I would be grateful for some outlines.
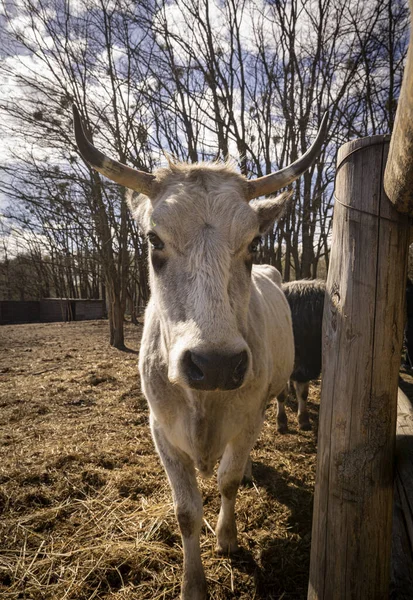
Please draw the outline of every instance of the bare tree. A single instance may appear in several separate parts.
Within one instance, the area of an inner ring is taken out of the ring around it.
[[[143,168],[146,148],[141,134],[132,127],[133,120],[142,107],[136,81],[132,92],[130,83],[134,81],[133,51],[136,47],[132,40],[129,23],[120,10],[109,11],[104,3],[99,3],[91,10],[78,16],[70,14],[68,5],[58,0],[45,3],[24,0],[20,7],[30,21],[30,27],[23,36],[9,10],[5,5],[4,44],[17,50],[16,55],[22,64],[28,52],[33,68],[17,68],[15,63],[11,66],[6,62],[1,67],[4,76],[11,78],[26,95],[21,94],[7,99],[0,108],[12,122],[14,131],[26,147],[33,143],[55,162],[51,168],[44,168],[45,157],[34,156],[29,153],[14,157],[13,169],[17,172],[25,171],[29,178],[17,190],[15,174],[3,183],[3,191],[9,195],[14,192],[26,203],[33,203],[27,192],[28,186],[56,187],[58,178],[60,185],[72,186],[69,217],[84,228],[83,235],[91,235],[85,226],[84,211],[89,215],[88,223],[93,222],[92,237],[103,269],[108,305],[111,344],[119,348],[124,346],[123,321],[126,303],[130,257],[128,249],[128,234],[131,230],[124,197],[124,190],[111,186],[103,186],[99,175],[81,163],[76,157],[77,149],[73,142],[70,112],[72,100],[78,104],[91,136],[97,136],[123,162],[130,160]],[[36,207],[47,210],[48,199],[42,194]],[[98,76],[107,86],[92,86]],[[67,201],[54,194],[55,205]],[[123,60],[114,60],[119,47]],[[88,91],[93,93],[93,87],[98,88],[86,102]],[[69,258],[73,247],[67,250]],[[73,293],[73,288],[66,291]]]

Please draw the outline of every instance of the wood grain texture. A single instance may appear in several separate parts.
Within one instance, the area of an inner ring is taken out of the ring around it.
[[[401,89],[398,104],[384,179],[384,188],[391,201],[399,211],[413,216],[413,51],[412,40],[410,39]],[[410,0],[410,13],[413,14],[413,0]]]
[[[397,384],[404,324],[404,295],[406,276],[409,230],[407,218],[396,211],[384,193],[382,182],[388,147],[388,137],[374,136],[349,142],[339,149],[337,162],[336,195],[331,256],[327,285],[323,327],[323,367],[317,471],[308,598],[330,600],[352,599],[369,600],[387,598],[389,590],[393,481],[393,462],[396,422]]]

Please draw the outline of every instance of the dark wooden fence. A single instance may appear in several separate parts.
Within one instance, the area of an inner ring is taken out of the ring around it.
[[[51,298],[38,301],[0,301],[0,324],[11,324],[41,322],[59,322],[89,320],[101,319],[105,317],[105,306],[103,300],[71,299],[64,298],[60,299]]]
[[[0,324],[24,323],[31,322],[40,322],[40,302],[36,301],[0,301]]]

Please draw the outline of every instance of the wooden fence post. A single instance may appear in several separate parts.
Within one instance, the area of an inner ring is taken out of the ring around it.
[[[403,78],[389,151],[388,162],[385,172],[384,181],[384,188],[388,196],[399,212],[407,213],[413,216],[413,45],[410,37]],[[411,20],[412,29],[413,0],[409,0]]]
[[[398,375],[404,326],[404,297],[406,281],[409,227],[407,218],[396,211],[384,193],[382,181],[389,145],[389,136],[374,136],[345,143],[338,152],[332,246],[323,323],[323,366],[317,471],[308,598],[328,600],[379,600],[388,598],[390,566],[393,487],[393,465],[397,404]]]

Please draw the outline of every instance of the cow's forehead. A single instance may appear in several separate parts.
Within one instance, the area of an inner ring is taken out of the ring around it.
[[[224,236],[235,246],[242,242],[243,238],[256,234],[258,227],[258,219],[255,213],[246,201],[244,194],[243,181],[240,176],[232,172],[196,169],[190,174],[177,173],[166,181],[161,194],[154,203],[154,208],[151,216],[150,229],[156,230],[177,242],[187,243],[200,229],[209,228]]]
[[[186,243],[201,230],[208,229],[225,238],[233,244],[241,243],[243,238],[255,235],[258,229],[258,219],[255,213],[245,200],[237,194],[217,194],[200,190],[190,191],[186,189],[168,195],[156,204],[151,216],[150,228],[154,231],[158,231],[175,241]]]

